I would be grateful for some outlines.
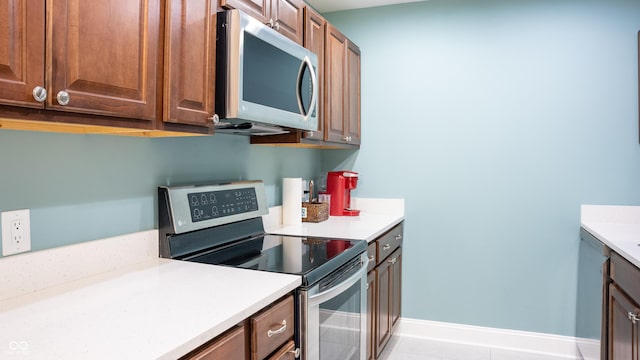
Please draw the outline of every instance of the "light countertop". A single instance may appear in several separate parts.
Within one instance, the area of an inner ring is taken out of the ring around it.
[[[302,283],[299,276],[256,271],[158,258],[158,231],[152,230],[143,232],[0,258],[0,358],[59,359],[176,359],[210,340],[298,287]],[[266,232],[288,235],[346,238],[371,241],[404,220],[404,201],[400,199],[353,199],[353,207],[362,210],[359,217],[333,217],[322,223],[304,223],[300,225],[281,225],[281,207],[270,208],[270,214],[264,217]]]
[[[0,304],[0,358],[59,359],[176,359],[217,336],[299,286],[302,280],[297,276],[263,272],[156,258],[132,265],[59,284],[5,299]],[[40,264],[54,273],[57,256],[50,256],[54,264]],[[28,260],[20,261],[19,255],[5,259],[13,263],[33,263]],[[90,251],[90,242],[65,248],[83,247]],[[59,253],[68,253],[70,249],[57,249]],[[7,278],[1,278],[0,286],[7,282]]]
[[[270,214],[264,217],[265,229],[268,233],[297,236],[308,236],[334,238],[343,238],[357,240],[365,240],[370,242],[404,220],[404,199],[375,199],[353,198],[353,208],[360,210],[360,216],[330,216],[328,220],[317,223],[309,223],[305,222],[295,225],[281,225],[280,207],[270,208]]]
[[[583,205],[581,208],[581,226],[611,249],[615,251],[637,267],[640,267],[640,206],[612,206],[590,205]]]

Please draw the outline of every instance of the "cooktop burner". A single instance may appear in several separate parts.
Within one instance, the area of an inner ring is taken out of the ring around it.
[[[185,258],[185,260],[209,264],[224,265],[242,268],[299,275],[303,277],[303,286],[309,286],[367,249],[364,241],[357,241],[308,237],[299,237],[268,234],[245,240],[207,252],[203,254]]]

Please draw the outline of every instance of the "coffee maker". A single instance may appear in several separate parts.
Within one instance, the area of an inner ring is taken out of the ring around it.
[[[351,209],[351,190],[357,187],[358,173],[349,171],[334,171],[328,173],[327,180],[327,192],[331,195],[330,206],[330,216],[359,216],[360,210]]]

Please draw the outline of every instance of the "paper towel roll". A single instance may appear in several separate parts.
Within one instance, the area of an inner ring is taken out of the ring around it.
[[[292,225],[301,224],[302,221],[301,216],[302,178],[283,178],[282,222],[286,225]]]

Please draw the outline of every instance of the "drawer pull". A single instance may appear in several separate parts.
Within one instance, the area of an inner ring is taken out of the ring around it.
[[[399,234],[395,236],[395,240],[398,241],[402,239],[402,234]]]
[[[375,256],[373,255],[372,255],[368,257],[369,261],[374,261],[375,260]]]
[[[389,250],[391,247],[391,245],[389,244],[387,244],[383,246],[382,250],[385,251]]]
[[[631,320],[632,323],[635,324],[640,320],[640,318],[636,312],[628,312],[628,316],[629,320]]]
[[[291,350],[288,352],[293,354],[295,358],[299,358],[300,354],[300,348],[295,348],[297,349]]]
[[[388,263],[395,264],[397,261],[397,257],[395,257],[389,260],[388,259]]]
[[[275,330],[268,330],[267,335],[269,338],[275,335],[285,332],[287,326],[286,324],[286,320],[283,320],[281,324],[282,325],[279,329]]]

